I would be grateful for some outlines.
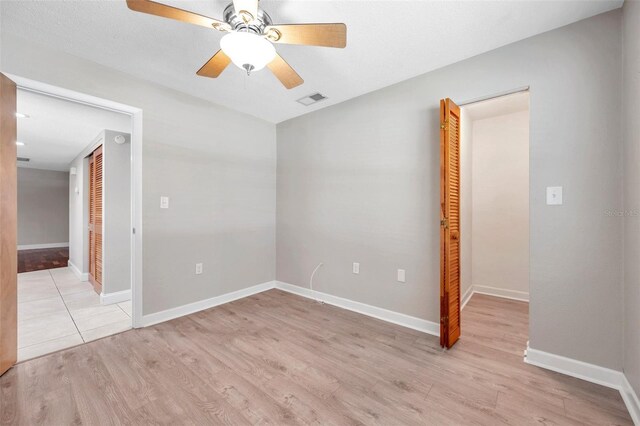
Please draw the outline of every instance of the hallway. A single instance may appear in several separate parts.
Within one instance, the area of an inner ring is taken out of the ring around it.
[[[77,345],[130,329],[132,324],[131,313],[131,301],[109,305],[102,305],[99,297],[90,283],[80,281],[68,267],[37,271],[18,274],[18,362]]]
[[[61,247],[57,248],[34,249],[22,250],[18,250],[18,273],[23,273],[58,268],[67,267],[69,258],[69,247]]]

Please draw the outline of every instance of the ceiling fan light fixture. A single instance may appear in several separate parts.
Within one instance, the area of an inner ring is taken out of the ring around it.
[[[261,36],[248,32],[232,32],[224,36],[221,40],[220,45],[222,50],[231,60],[238,67],[248,72],[253,71],[257,71],[263,68],[275,58],[276,54],[275,46],[271,43]]]

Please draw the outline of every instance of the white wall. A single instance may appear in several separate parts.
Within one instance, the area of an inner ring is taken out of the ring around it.
[[[472,245],[472,282],[476,290],[526,299],[529,297],[529,111],[522,111],[514,113],[473,121],[471,148],[472,166],[472,205],[471,209],[472,221],[471,241]]]
[[[93,150],[91,146],[86,148],[71,162],[69,167],[76,167],[76,175],[70,175],[68,188],[69,196],[69,261],[72,267],[78,272],[84,274],[88,274],[89,270],[88,259],[87,253],[89,244],[88,235],[88,211],[89,207],[87,194],[89,177],[88,172],[88,162],[85,157]]]
[[[461,124],[460,135],[460,243],[460,290],[462,302],[469,295],[473,284],[472,279],[472,223],[472,161],[472,143],[473,129],[472,120],[466,109],[462,106],[460,120]]]
[[[104,245],[103,256],[103,282],[102,293],[109,294],[131,289],[131,239],[132,233],[131,210],[131,142],[130,134],[105,130],[103,134],[103,164],[104,224],[103,241]],[[114,138],[118,135],[125,137],[126,143],[117,145]]]
[[[530,347],[614,369],[622,369],[622,219],[604,215],[606,208],[622,208],[621,57],[621,12],[617,10],[515,43],[346,102],[278,124],[277,239],[277,280],[307,287],[311,272],[320,261],[325,264],[314,279],[314,288],[324,292],[429,320],[439,322],[439,99],[449,97],[460,102],[530,85],[531,98],[530,137]],[[545,186],[564,185],[564,206],[545,206]],[[396,268],[407,269],[407,283],[396,282]],[[351,274],[352,261],[360,261],[360,275]]]
[[[53,50],[4,32],[0,36],[3,71],[16,75],[141,108],[143,112],[143,204],[143,314],[150,314],[202,300],[275,279],[275,176],[276,158],[275,125],[148,82],[57,50]],[[159,208],[160,195],[171,196],[171,207],[165,211]],[[204,274],[195,276],[195,262],[204,262]]]
[[[640,167],[640,3],[636,1],[626,1],[623,6],[624,20],[624,141],[624,198],[625,202],[622,214],[624,218],[624,285],[624,372],[636,393],[640,396]]]
[[[17,173],[18,187],[18,246],[57,244],[65,244],[69,242],[69,200],[68,193],[69,177],[68,172],[34,169],[22,167],[18,167]]]

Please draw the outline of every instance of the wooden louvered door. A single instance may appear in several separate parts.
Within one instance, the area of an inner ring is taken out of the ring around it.
[[[17,133],[16,110],[16,101],[17,89],[15,83],[4,75],[0,73],[0,376],[15,364],[17,357],[17,223],[17,189],[16,146]],[[0,407],[3,407],[2,401]]]
[[[103,237],[102,233],[103,221],[103,151],[101,146],[95,150],[89,158],[89,279],[97,293],[101,293],[102,287],[102,269]]]
[[[441,268],[441,282],[440,291],[441,313],[440,342],[443,347],[450,348],[458,340],[461,331],[460,322],[460,108],[448,98],[441,101],[440,124],[440,130],[441,206],[440,240],[441,244],[440,262]]]

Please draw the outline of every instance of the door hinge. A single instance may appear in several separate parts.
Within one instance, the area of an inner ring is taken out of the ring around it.
[[[441,318],[441,323],[443,324],[447,324],[448,322],[448,316],[444,316],[442,317]]]
[[[440,124],[440,128],[441,130],[445,130],[446,126],[450,123],[448,122],[450,121],[446,120]]]
[[[132,228],[132,233],[135,234],[136,233],[136,229],[134,228]]]
[[[448,229],[449,225],[448,223],[448,219],[446,218],[442,218],[440,222],[440,225],[446,229]]]

